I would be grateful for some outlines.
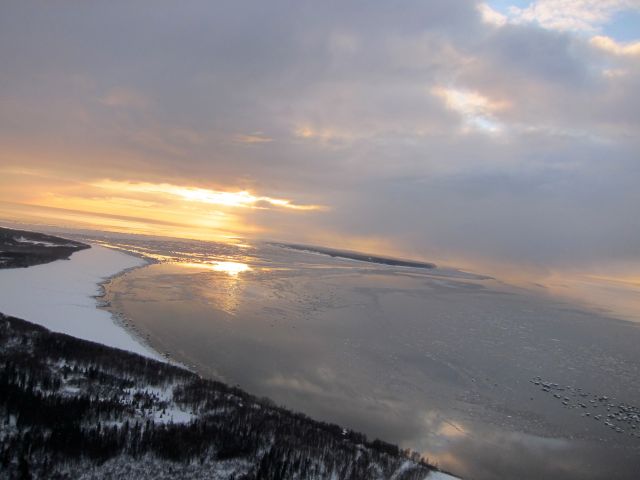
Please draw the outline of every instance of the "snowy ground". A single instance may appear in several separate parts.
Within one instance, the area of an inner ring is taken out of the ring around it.
[[[51,263],[32,267],[0,270],[0,312],[27,320],[41,325],[51,330],[141,354],[148,357],[163,360],[160,356],[136,340],[124,329],[113,321],[110,313],[97,309],[95,295],[99,293],[99,282],[123,270],[143,265],[144,260],[95,245],[92,248],[74,253],[69,261],[60,260]]]
[[[436,471],[432,472],[428,475],[427,480],[458,480],[458,478],[441,472],[437,472]]]
[[[28,239],[23,236],[18,237],[13,238],[16,242],[21,243],[25,243],[34,245],[38,245],[48,247],[61,247],[72,246],[70,247],[76,246],[72,243],[65,243],[61,244],[44,241],[37,241]]]

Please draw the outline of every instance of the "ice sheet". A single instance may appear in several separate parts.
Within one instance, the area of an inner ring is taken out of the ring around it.
[[[95,296],[100,292],[99,283],[111,276],[123,270],[143,265],[144,260],[95,245],[90,249],[74,253],[70,260],[61,260],[46,264],[32,267],[0,270],[0,312],[27,320],[55,331],[137,353],[151,358],[162,359],[159,355],[133,338],[127,331],[113,321],[110,313],[97,309]]]

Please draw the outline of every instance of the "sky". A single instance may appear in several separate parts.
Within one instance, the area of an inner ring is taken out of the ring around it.
[[[0,14],[0,219],[96,227],[111,230],[213,239],[239,236],[294,241],[448,262],[498,264],[545,269],[614,267],[640,265],[640,0],[497,0],[485,2],[466,0],[189,1],[137,0],[100,2],[4,0]]]

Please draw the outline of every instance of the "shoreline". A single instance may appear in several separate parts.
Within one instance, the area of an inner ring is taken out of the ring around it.
[[[178,367],[182,368],[203,377],[203,372],[199,371],[195,364],[190,363],[180,360],[177,354],[166,348],[161,348],[151,341],[148,334],[146,334],[136,327],[135,321],[126,316],[125,313],[114,307],[112,301],[109,297],[108,286],[113,282],[133,271],[151,266],[162,262],[134,251],[130,251],[121,247],[99,244],[89,242],[92,246],[94,245],[142,260],[143,264],[126,268],[113,274],[105,278],[97,284],[99,291],[94,297],[96,301],[96,309],[107,312],[111,316],[113,323],[123,330],[141,345],[156,355],[157,359]]]
[[[93,243],[89,244],[93,247],[97,245],[132,257],[139,258],[145,262],[141,265],[129,267],[119,271],[103,279],[97,284],[98,291],[94,297],[96,309],[107,312],[110,316],[113,323],[124,331],[141,345],[162,358],[158,360],[164,361],[168,361],[164,355],[150,344],[133,326],[130,320],[127,319],[124,314],[111,308],[111,302],[106,300],[108,284],[134,270],[146,267],[156,262],[139,255],[127,252],[121,249],[116,249]],[[179,366],[185,367],[180,364]]]
[[[135,270],[142,269],[162,262],[146,256],[137,252],[114,246],[101,244],[93,242],[88,242],[92,247],[97,246],[142,260],[143,264],[126,268],[115,273],[105,278],[97,284],[98,288],[98,292],[94,297],[96,304],[96,309],[107,312],[115,325],[123,330],[138,343],[157,356],[156,359],[184,369],[203,377],[202,372],[198,371],[195,365],[191,365],[178,359],[176,354],[165,349],[158,348],[142,331],[135,326],[135,322],[113,306],[111,301],[108,297],[108,285],[118,279]]]
[[[97,284],[97,293],[92,297],[95,301],[95,309],[108,312],[113,323],[131,337],[140,345],[155,355],[154,359],[168,363],[192,371],[185,365],[174,361],[156,348],[134,328],[133,323],[122,313],[110,308],[110,302],[105,300],[107,293],[107,285],[117,278],[121,277],[134,270],[141,269],[159,262],[143,255],[120,248],[116,248],[98,243],[94,242],[87,242],[92,247],[105,248],[118,253],[142,260],[142,264],[125,268],[101,279]]]
[[[4,314],[27,319],[52,331],[62,333],[166,362],[166,358],[145,342],[130,329],[125,327],[113,313],[101,306],[101,298],[104,293],[104,287],[109,281],[134,269],[149,265],[148,260],[90,242],[91,248],[74,253],[68,261],[56,261],[21,269],[5,269],[0,272],[0,310]]]
[[[114,323],[137,341],[137,342],[156,354],[162,361],[189,371],[202,377],[220,381],[224,381],[222,379],[203,371],[193,362],[179,354],[168,347],[162,347],[150,339],[150,335],[144,332],[136,326],[135,321],[128,317],[114,306],[109,296],[108,286],[112,282],[135,270],[151,266],[162,262],[140,256],[143,260],[147,260],[146,264],[125,269],[111,276],[103,281],[99,284],[100,294],[95,296],[97,303],[96,308],[106,312],[111,315]]]

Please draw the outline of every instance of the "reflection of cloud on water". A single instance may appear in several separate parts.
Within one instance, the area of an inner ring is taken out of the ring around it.
[[[455,442],[472,434],[464,424],[458,420],[454,420],[446,417],[441,410],[427,410],[420,413],[418,417],[422,424],[421,430],[422,434],[421,444],[429,446],[429,452],[422,452],[430,458],[439,457],[442,452],[446,452],[454,442]]]
[[[296,375],[286,375],[282,373],[275,373],[265,379],[263,383],[269,391],[269,395],[276,399],[293,395],[304,402],[306,412],[310,412],[322,419],[329,413],[331,421],[366,432],[377,431],[376,436],[383,438],[407,438],[414,439],[423,432],[423,427],[417,419],[419,419],[418,410],[409,406],[403,400],[368,391],[366,387],[342,381],[339,373],[329,367],[324,366]],[[334,407],[340,405],[339,410]]]
[[[320,365],[299,374],[286,375],[280,372],[275,373],[267,378],[264,383],[272,388],[282,389],[294,392],[298,394],[318,396],[326,398],[341,399],[353,399],[354,403],[361,402],[364,398],[355,386],[351,384],[345,383],[334,369],[327,365]]]
[[[463,437],[467,435],[467,433],[461,425],[454,422],[443,422],[437,431],[437,434],[449,438],[458,438]]]
[[[574,383],[576,374],[583,375],[584,389],[606,388],[620,398],[634,395],[638,383],[634,368],[638,361],[637,336],[626,324],[609,321],[553,301],[485,281],[418,275],[385,267],[362,269],[330,258],[324,259],[274,250],[243,252],[236,247],[189,253],[189,246],[180,244],[155,252],[180,256],[180,260],[156,265],[130,274],[136,281],[119,290],[140,311],[148,311],[148,323],[171,332],[171,341],[188,353],[197,351],[201,365],[217,367],[232,382],[319,419],[333,422],[420,451],[445,468],[472,478],[528,478],[514,458],[522,457],[528,471],[540,471],[539,461],[548,477],[564,478],[582,470],[577,466],[567,467],[567,456],[577,465],[593,461],[587,447],[576,445],[585,434],[599,435],[600,424],[590,419],[587,424],[530,396],[523,386],[527,380],[548,370],[562,384]],[[600,466],[609,464],[625,445],[615,433],[604,442],[588,441],[599,447]],[[506,431],[519,430],[541,435],[552,434],[569,438],[569,447],[562,440],[509,436]],[[253,271],[220,271],[214,267],[214,261],[250,265]],[[182,269],[181,262],[196,264]]]
[[[305,379],[298,378],[291,376],[285,376],[281,374],[276,374],[265,380],[265,384],[266,384],[272,387],[282,388],[300,393],[317,395],[325,397],[329,396],[334,397],[337,395],[331,393],[330,391],[317,384]]]
[[[480,480],[500,478],[517,478],[521,480],[534,480],[542,478],[561,478],[569,480],[593,480],[603,478],[613,478],[608,474],[615,469],[611,461],[611,452],[606,453],[596,445],[577,442],[559,438],[547,438],[528,434],[493,431],[472,431],[470,436],[453,434],[449,447],[439,452],[428,454],[429,458],[459,474],[464,478],[472,478]],[[616,452],[618,460],[615,464],[616,472],[623,474],[620,478],[626,478],[625,474],[631,475],[639,463],[631,451],[621,449]],[[441,430],[445,433],[453,433],[453,429],[446,427]]]
[[[320,378],[324,381],[333,383],[338,379],[334,370],[328,367],[322,367],[318,367],[317,369],[317,373]]]

